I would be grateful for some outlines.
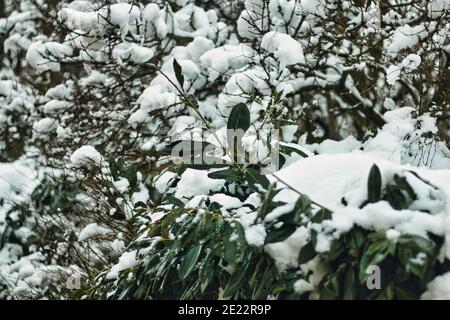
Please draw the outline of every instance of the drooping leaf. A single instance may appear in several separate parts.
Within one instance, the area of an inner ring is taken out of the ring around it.
[[[388,255],[390,253],[392,253],[392,246],[396,244],[386,239],[379,239],[381,240],[374,241],[367,249],[364,253],[360,261],[359,279],[361,283],[365,282],[369,276],[367,272],[370,265],[379,266]]]
[[[265,243],[269,243],[280,242],[285,240],[295,232],[297,228],[297,226],[293,225],[284,225],[280,227],[280,228],[269,231],[265,239]]]
[[[332,216],[332,212],[324,208],[322,208],[312,217],[311,221],[314,223],[320,223],[325,220],[330,220]]]
[[[202,293],[204,293],[211,282],[214,276],[214,266],[212,258],[208,255],[205,259],[205,261],[200,269],[199,273],[200,289]]]
[[[344,282],[344,292],[343,296],[344,300],[354,300],[356,296],[356,277],[354,267],[350,266],[347,271],[345,275]]]
[[[299,265],[303,264],[311,260],[317,255],[313,241],[309,241],[306,245],[302,247],[299,254],[298,261]]]
[[[202,243],[191,248],[186,254],[183,259],[182,263],[180,267],[179,274],[181,279],[186,279],[192,271],[194,268],[197,262],[201,252],[202,247]]]
[[[235,170],[229,169],[223,169],[225,170],[216,171],[208,173],[208,177],[212,179],[222,179],[227,181],[228,182],[233,182],[238,181],[241,177]]]
[[[167,195],[165,198],[169,203],[174,205],[175,207],[179,207],[183,208],[184,207],[184,203],[180,200],[174,196],[172,195]]]
[[[181,66],[175,58],[173,61],[173,67],[177,80],[180,85],[182,90],[183,90],[184,82],[184,77],[182,73],[182,68]]]
[[[246,278],[247,270],[249,265],[249,261],[241,267],[237,267],[228,281],[224,289],[223,296],[226,297],[232,297],[243,285]]]
[[[280,150],[281,152],[290,156],[293,153],[295,153],[299,155],[304,158],[307,158],[308,156],[306,153],[298,149],[291,146],[281,145],[280,146]]]
[[[360,250],[364,243],[365,243],[366,239],[365,233],[363,229],[359,227],[354,227],[350,232],[345,235],[345,241],[347,246],[355,253],[356,253]]]
[[[261,174],[258,170],[250,167],[244,169],[246,180],[251,184],[259,184],[265,188],[269,188],[270,182],[266,176]]]

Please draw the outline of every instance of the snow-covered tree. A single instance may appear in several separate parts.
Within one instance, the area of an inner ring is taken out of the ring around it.
[[[450,84],[450,0],[287,0],[53,1],[5,1],[0,10],[0,192],[0,280],[0,297],[103,298],[322,298],[449,298],[450,234],[446,227],[450,213],[450,97],[447,89]],[[381,266],[383,290],[371,290],[366,286],[368,266]],[[81,279],[81,288],[66,287],[74,278]],[[229,136],[239,128],[242,135]]]

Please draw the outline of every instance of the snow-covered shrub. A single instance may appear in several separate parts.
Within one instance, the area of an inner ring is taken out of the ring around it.
[[[6,1],[0,9],[0,224],[0,279],[8,277],[0,287],[0,297],[11,298],[360,298],[438,298],[447,295],[449,249],[448,224],[450,188],[449,111],[449,0],[380,2],[353,0],[245,0],[227,1],[160,0]],[[366,285],[368,267],[377,266],[381,269],[381,289],[371,290]],[[79,288],[68,285],[75,277],[81,278]],[[243,135],[231,136],[229,130],[239,129]]]
[[[295,164],[281,171],[273,180],[294,182],[305,188],[318,188],[312,193],[316,198],[328,199],[327,204],[331,210],[288,188],[279,188],[280,182],[268,186],[263,178],[257,185],[234,169],[213,171],[199,179],[193,190],[202,190],[203,185],[212,186],[213,180],[219,180],[221,187],[213,192],[195,196],[186,204],[173,195],[187,177],[181,174],[181,180],[174,179],[157,207],[149,214],[137,214],[138,219],[146,219],[147,223],[139,222],[136,226],[138,236],[128,247],[122,259],[110,270],[101,273],[85,293],[92,298],[144,299],[149,297],[171,299],[220,298],[263,299],[267,298],[288,299],[296,298],[329,299],[417,299],[425,292],[430,281],[447,270],[448,245],[445,228],[445,191],[409,169],[383,162],[382,172],[376,164],[368,167],[375,160],[365,156],[355,155],[347,158],[359,161],[357,175],[369,167],[368,177],[356,180],[344,159],[324,155],[319,161],[336,166],[341,172],[340,178],[349,180],[356,184],[366,181],[359,189],[341,190],[331,195],[318,186],[323,183],[305,179],[301,181],[289,175],[294,171]],[[367,285],[371,265],[381,268],[381,290],[371,290]],[[445,178],[436,181],[444,184],[450,177],[448,171]],[[230,187],[236,184],[242,187],[241,192]],[[304,170],[315,163],[309,164],[301,164]],[[328,183],[332,180],[319,174]],[[429,171],[425,171],[424,176],[433,175]]]

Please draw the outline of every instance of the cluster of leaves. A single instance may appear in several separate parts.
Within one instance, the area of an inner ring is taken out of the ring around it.
[[[107,298],[132,299],[162,298],[167,299],[191,299],[195,298],[208,299],[217,299],[219,295],[236,298],[266,298],[276,280],[277,274],[273,261],[259,250],[251,247],[246,243],[243,228],[239,223],[230,223],[218,211],[208,211],[198,216],[195,210],[187,212],[181,208],[172,211],[161,221],[157,223],[148,230],[148,235],[158,237],[143,261],[138,267],[133,270],[133,280],[128,279],[126,271],[116,282],[106,280],[88,291],[90,295],[96,297],[104,297],[110,290],[115,293]],[[130,250],[140,246],[145,249],[149,243],[136,242],[129,247]],[[181,215],[185,215],[181,223],[175,222]],[[219,288],[224,288],[223,293],[219,293]],[[175,238],[170,236],[169,232],[175,234]]]
[[[354,226],[350,231],[332,242],[329,252],[319,254],[320,258],[326,263],[330,271],[324,277],[320,283],[318,290],[322,299],[418,299],[425,290],[427,283],[437,275],[444,272],[445,268],[437,259],[444,238],[431,235],[429,239],[416,235],[404,234],[395,240],[387,239],[385,235]],[[368,198],[362,206],[380,201],[386,201],[396,210],[406,209],[417,197],[413,189],[404,177],[394,175],[394,181],[382,189],[382,180],[379,168],[375,164],[370,171],[368,179]],[[316,234],[313,229],[310,241],[301,250],[299,256],[299,264],[306,263],[318,255],[315,251],[316,241]],[[368,281],[374,265],[378,268],[381,282],[377,290],[369,289]],[[331,218],[331,213],[322,208],[311,220],[315,224]]]
[[[169,211],[164,218],[148,226],[144,231],[145,237],[131,243],[127,250],[137,250],[140,261],[138,265],[121,273],[117,280],[107,279],[102,272],[93,285],[77,295],[94,298],[131,299],[161,298],[166,299],[213,299],[222,298],[247,299],[265,299],[270,297],[281,299],[309,299],[309,293],[296,293],[294,283],[300,279],[307,279],[308,275],[298,267],[280,271],[271,256],[261,247],[250,246],[246,241],[243,226],[231,217],[224,216],[218,204],[211,204],[206,211],[184,208],[180,201],[180,205]],[[316,253],[317,233],[312,228],[309,239],[299,252],[298,261],[299,266],[316,259],[326,266],[327,271],[315,290],[320,299],[418,299],[425,290],[428,282],[445,271],[448,266],[438,261],[437,257],[443,242],[443,238],[430,235],[429,239],[417,235],[403,234],[394,241],[379,233],[354,226],[351,230],[333,241],[329,251]],[[261,194],[262,202],[259,208],[257,221],[264,224],[267,234],[264,245],[287,240],[298,228],[332,219],[332,212],[311,203],[307,196],[301,195],[292,209],[273,221],[265,222],[266,215],[285,203],[272,201],[279,191],[273,183]],[[368,203],[387,201],[396,209],[404,209],[406,196],[402,197],[398,194],[407,193],[411,199],[415,198],[414,191],[404,178],[396,176],[394,182],[381,189],[381,177],[375,164],[370,171],[368,182]],[[372,266],[379,267],[380,287],[369,287]],[[219,175],[232,183],[236,177],[231,173]],[[250,180],[242,183],[252,184]]]

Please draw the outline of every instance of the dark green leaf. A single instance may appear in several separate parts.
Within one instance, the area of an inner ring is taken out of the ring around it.
[[[311,260],[317,255],[313,241],[309,241],[306,245],[302,247],[299,254],[298,261],[299,265],[303,264]]]
[[[355,252],[355,253],[359,251],[365,242],[366,238],[364,230],[359,227],[354,227],[350,232],[345,235],[345,240],[348,247]]]
[[[395,296],[395,288],[393,284],[391,282],[386,288],[379,296],[378,294],[377,300],[393,300]]]
[[[377,165],[375,164],[374,164],[371,169],[369,174],[368,181],[368,198],[369,202],[373,203],[381,200],[381,192],[382,182],[381,173]]]
[[[238,103],[240,104],[235,105],[232,110],[229,117],[227,124],[227,129],[230,130],[236,130],[240,129],[244,132],[246,132],[250,126],[250,112],[247,106],[243,103]]]
[[[312,217],[311,221],[314,223],[320,223],[325,220],[330,220],[332,216],[332,212],[326,209],[322,208]]]
[[[216,171],[208,173],[208,177],[212,179],[222,179],[227,181],[228,182],[233,182],[238,181],[241,177],[239,174],[239,173],[232,169],[226,169],[224,170]]]
[[[173,62],[173,67],[177,80],[181,87],[181,90],[183,90],[184,82],[184,77],[182,73],[182,68],[176,59],[174,59]]]
[[[345,275],[344,284],[344,294],[343,296],[344,300],[354,300],[356,296],[356,277],[354,268],[350,266],[347,271]]]
[[[285,154],[290,156],[293,153],[295,153],[299,155],[304,158],[307,158],[308,156],[306,153],[296,148],[289,146],[284,145],[280,145],[280,151]]]
[[[367,249],[364,253],[361,259],[360,264],[360,271],[359,276],[361,283],[365,282],[370,275],[366,273],[370,265],[379,265],[386,258],[388,254],[392,252],[391,246],[394,245],[390,240],[385,239],[381,239],[372,243]]]
[[[392,186],[390,185],[386,187],[384,199],[389,202],[389,203],[394,209],[399,210],[405,209],[409,207],[409,203],[408,203],[406,198],[399,188],[396,186]]]
[[[167,195],[165,198],[169,203],[174,205],[175,207],[179,207],[183,208],[184,207],[184,203],[180,200],[174,196],[170,195]]]
[[[181,279],[185,279],[191,273],[195,266],[201,253],[202,245],[200,244],[193,247],[188,251],[184,257],[179,271],[180,277]]]
[[[265,239],[265,243],[267,243],[280,242],[285,240],[295,232],[297,228],[297,226],[293,225],[282,225],[280,228],[271,230],[267,235]]]
[[[246,180],[251,184],[259,184],[263,187],[267,189],[269,187],[270,183],[266,176],[261,174],[259,171],[253,168],[247,168],[245,169],[244,169]]]
[[[236,223],[234,228],[228,225],[225,228],[223,240],[223,258],[228,264],[235,265],[243,259],[244,254],[247,247],[245,239],[245,235],[244,230],[241,224]],[[233,238],[233,241],[229,240]]]
[[[205,261],[200,270],[199,273],[200,289],[202,293],[204,293],[211,282],[214,276],[214,265],[212,261],[212,258],[208,255],[205,260]]]
[[[243,285],[245,281],[247,272],[247,269],[249,265],[248,261],[244,266],[241,267],[237,267],[228,281],[224,289],[223,296],[226,297],[232,297]]]

